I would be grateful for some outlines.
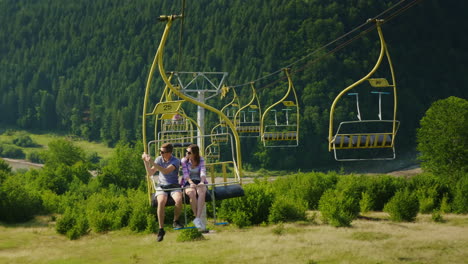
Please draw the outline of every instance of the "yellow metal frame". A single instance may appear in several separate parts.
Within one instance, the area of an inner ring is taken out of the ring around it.
[[[154,138],[161,139],[167,138],[167,140],[184,137],[187,141],[194,142],[194,134],[195,132],[194,127],[200,128],[197,122],[187,115],[182,107],[185,100],[173,100],[172,95],[172,91],[166,85],[159,103],[154,108],[153,112],[145,115],[154,115],[155,120],[154,133]],[[175,114],[181,115],[183,123],[181,124],[167,124],[167,120],[172,119]],[[160,146],[155,143],[155,152],[156,154]],[[171,80],[173,76],[172,72],[169,78]],[[168,129],[173,129],[168,133]]]
[[[251,83],[252,97],[249,102],[245,105],[239,108],[234,117],[234,122],[236,125],[236,131],[242,135],[239,137],[257,137],[261,135],[261,121],[262,113],[258,96],[253,82]],[[244,109],[248,109],[246,108],[253,109],[258,109],[258,122],[245,122],[248,123],[252,123],[252,125],[243,125],[240,119],[240,115]]]
[[[261,130],[261,139],[265,147],[297,147],[299,143],[300,116],[298,99],[296,91],[294,87],[290,73],[289,68],[285,68],[284,71],[287,77],[288,81],[288,89],[285,95],[278,101],[267,108],[264,112],[262,116],[260,124]],[[265,118],[270,112],[274,108],[280,104],[282,104],[288,107],[295,107],[296,111],[296,123],[291,125],[278,125],[273,127],[284,127],[287,131],[274,132],[270,132],[266,131],[268,126],[265,126]],[[276,142],[285,141],[290,142],[294,140],[295,144],[289,144],[285,145],[277,144],[267,144],[267,141],[272,141]],[[295,101],[287,100],[292,92]],[[293,130],[287,128],[291,128],[294,127],[296,128]]]
[[[382,20],[375,20],[377,30],[381,44],[380,53],[376,63],[372,70],[365,76],[359,80],[347,87],[338,94],[331,105],[329,125],[328,147],[329,151],[340,149],[351,149],[374,148],[394,148],[395,138],[398,128],[400,122],[396,120],[397,106],[397,94],[395,77],[393,65],[385,41],[381,28]],[[376,122],[380,121],[387,122],[392,122],[392,131],[381,133],[367,133],[345,134],[334,135],[334,119],[335,107],[342,96],[367,80],[374,87],[393,87],[394,104],[393,115],[393,120],[374,120],[352,121],[356,123],[363,122]],[[384,57],[386,57],[390,70],[392,81],[391,85],[385,78],[371,78],[375,73],[383,61]],[[376,140],[374,144],[369,144],[369,140],[373,137],[385,137],[387,136],[391,136],[391,144],[385,144],[379,145]],[[347,143],[344,139],[347,135],[348,138],[354,137],[358,139],[357,144],[352,144],[350,139]],[[361,143],[361,137],[366,141]],[[335,143],[339,141],[338,145]]]
[[[217,109],[211,106],[201,102],[199,102],[185,95],[177,89],[171,84],[170,77],[168,77],[164,68],[163,60],[164,49],[173,21],[178,18],[182,18],[182,15],[172,15],[168,16],[162,16],[158,19],[161,21],[165,21],[166,25],[163,33],[150,70],[145,91],[142,119],[142,139],[144,148],[144,152],[148,153],[146,129],[146,120],[149,97],[152,79],[156,69],[158,69],[161,77],[166,85],[170,90],[174,94],[185,101],[189,102],[213,112],[221,118],[231,130],[234,138],[236,153],[236,163],[239,176],[238,183],[242,184],[242,163],[240,147],[240,140],[234,124],[226,115]],[[151,183],[150,175],[147,175],[148,198],[151,205],[151,194],[154,188],[154,187]]]
[[[217,125],[213,127],[210,134],[211,134],[211,140],[212,142],[223,143],[227,143],[229,139],[229,138],[225,133],[224,131],[221,131],[221,134],[218,130],[219,128],[223,129],[225,126],[222,124],[217,124]]]
[[[224,113],[226,112],[224,111],[229,111],[228,107],[235,106],[238,108],[239,108],[239,99],[237,94],[235,90],[233,89],[232,88],[233,93],[233,97],[231,101],[227,104],[221,108],[221,112]],[[229,90],[229,88],[227,87],[223,87],[222,97],[224,97]],[[235,113],[233,113],[232,120],[230,121],[234,122],[234,119]],[[222,119],[220,120],[220,124],[225,125]],[[229,118],[229,113],[227,113],[227,117]]]

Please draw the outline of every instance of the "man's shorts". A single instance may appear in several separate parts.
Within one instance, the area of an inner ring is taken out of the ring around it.
[[[159,195],[166,195],[166,196],[170,193],[172,197],[175,193],[181,192],[181,189],[171,190],[166,191],[165,189],[158,185],[156,188],[156,191],[155,196],[157,197]],[[177,187],[165,188],[168,189],[180,188],[180,185],[179,184]]]

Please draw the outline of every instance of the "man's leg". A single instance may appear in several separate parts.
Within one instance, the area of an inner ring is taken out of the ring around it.
[[[173,192],[171,195],[175,202],[174,215],[174,221],[178,221],[182,210],[182,192]]]
[[[157,196],[158,207],[157,208],[157,212],[159,227],[161,229],[163,229],[164,225],[165,215],[165,207],[167,200],[167,195],[162,194]]]

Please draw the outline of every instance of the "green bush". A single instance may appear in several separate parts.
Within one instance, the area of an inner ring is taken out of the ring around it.
[[[10,173],[12,172],[12,168],[11,167],[7,162],[0,158],[0,171],[7,172],[5,173]],[[1,153],[1,149],[0,151]]]
[[[75,207],[71,207],[66,210],[64,214],[57,219],[56,226],[56,231],[61,234],[66,235],[69,239],[74,240],[88,233],[89,231],[89,225],[84,210],[79,206]]]
[[[340,177],[336,185],[336,190],[345,193],[349,196],[350,196],[357,201],[361,198],[362,193],[366,191],[366,185],[368,180],[368,176],[360,175],[354,175],[350,174],[352,175],[344,175]]]
[[[37,185],[39,189],[46,190],[50,190],[58,194],[62,194],[69,190],[69,185],[73,179],[72,169],[68,166],[62,164],[57,167],[52,167],[46,166],[40,170],[37,176],[34,180],[35,184]]]
[[[384,207],[385,212],[389,213],[391,220],[399,222],[406,221],[414,221],[418,213],[419,209],[419,204],[417,196],[408,189],[404,190],[399,190]]]
[[[39,193],[35,190],[27,186],[25,181],[21,175],[11,175],[5,179],[3,183],[0,187],[0,220],[11,223],[18,222],[24,222],[31,219],[42,210],[42,202]]]
[[[4,144],[2,149],[2,153],[0,153],[0,155],[4,157],[18,159],[22,159],[25,157],[25,153],[21,150],[23,149],[17,147],[13,145]]]
[[[337,179],[336,173],[331,173],[325,174],[323,173],[313,172],[308,174],[302,173],[288,176],[276,179],[275,181],[271,183],[271,187],[276,196],[287,196],[294,199],[306,201],[309,209],[313,210],[318,208],[318,203],[322,195],[326,190],[335,186]]]
[[[329,190],[324,193],[319,202],[319,208],[324,222],[336,227],[350,226],[352,220],[356,219],[359,213],[359,205],[358,201],[351,195],[343,191],[335,190]]]
[[[441,223],[445,221],[444,220],[442,216],[440,211],[435,210],[435,212],[434,210],[431,216],[431,219],[435,222]]]
[[[191,229],[186,229],[180,230],[176,240],[178,242],[186,242],[203,240],[205,239],[202,233],[195,228],[189,228]]]
[[[98,179],[103,187],[107,187],[111,184],[124,188],[138,188],[144,181],[144,177],[140,176],[146,174],[144,167],[141,160],[141,150],[139,149],[133,148],[128,145],[118,144],[115,149],[113,154],[106,165],[102,167],[102,172],[98,175]]]
[[[286,222],[291,221],[306,220],[307,202],[288,196],[277,196],[270,210],[269,218],[268,219],[270,223]]]
[[[390,199],[395,194],[396,190],[403,187],[407,184],[405,180],[401,178],[398,178],[387,175],[345,175],[340,178],[336,186],[336,189],[345,193],[351,196],[358,201],[363,197],[363,193],[366,193],[366,201],[368,208],[365,210],[372,211],[379,211],[383,209],[385,203],[387,203]]]
[[[360,202],[359,200],[360,212],[365,213],[370,211],[374,209],[372,208],[375,208],[373,198],[367,192],[363,192],[361,198]]]
[[[455,186],[454,191],[454,198],[452,204],[452,210],[456,213],[468,213],[468,174],[465,174],[465,177],[459,180]]]
[[[25,133],[19,133],[19,135],[17,136],[12,140],[13,144],[14,144],[21,147],[35,147],[38,145],[37,143],[33,141],[31,137]]]
[[[153,228],[147,226],[153,224],[149,222],[149,218],[155,223],[154,215],[151,213],[152,209],[147,200],[147,194],[142,191],[130,190],[128,192],[128,200],[130,204],[131,212],[128,223],[128,225],[131,230],[139,232],[147,230],[149,231]]]
[[[444,183],[443,185],[441,178],[435,176],[431,173],[424,173],[416,175],[409,180],[409,188],[413,190],[416,194],[418,198],[419,202],[419,213],[430,213],[437,208],[439,208],[440,204],[443,194],[448,192],[448,189]]]
[[[451,207],[449,199],[449,195],[448,193],[444,193],[443,197],[440,204],[439,211],[442,213],[450,213],[451,211]]]
[[[148,233],[155,233],[158,229],[159,227],[157,223],[154,215],[150,214],[148,214],[147,217],[147,222],[145,232]]]
[[[31,162],[35,163],[39,163],[43,164],[45,161],[44,156],[45,156],[44,152],[40,151],[32,151],[26,154],[26,159],[30,161]]]
[[[273,204],[274,194],[268,186],[268,181],[261,182],[257,181],[255,183],[249,184],[244,186],[245,196],[236,198],[227,199],[222,201],[220,208],[218,211],[218,216],[239,226],[244,226],[254,224],[260,224],[263,222],[267,222],[271,206]]]
[[[131,210],[126,197],[121,194],[115,193],[109,190],[105,189],[100,192],[91,195],[87,201],[86,215],[87,215],[90,227],[96,232],[101,232],[120,229],[128,224],[128,220],[130,216]]]
[[[366,176],[365,187],[365,192],[370,196],[370,200],[372,200],[372,207],[368,209],[374,211],[379,211],[383,210],[385,204],[393,197],[397,190],[403,188],[407,185],[407,181],[403,178],[386,175],[372,175]]]
[[[43,190],[41,194],[42,203],[43,205],[44,213],[59,213],[60,211],[61,200],[61,196],[49,190]]]

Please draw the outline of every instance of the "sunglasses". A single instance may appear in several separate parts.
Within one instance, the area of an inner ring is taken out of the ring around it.
[[[160,154],[170,153],[167,151],[162,151],[161,149]]]

